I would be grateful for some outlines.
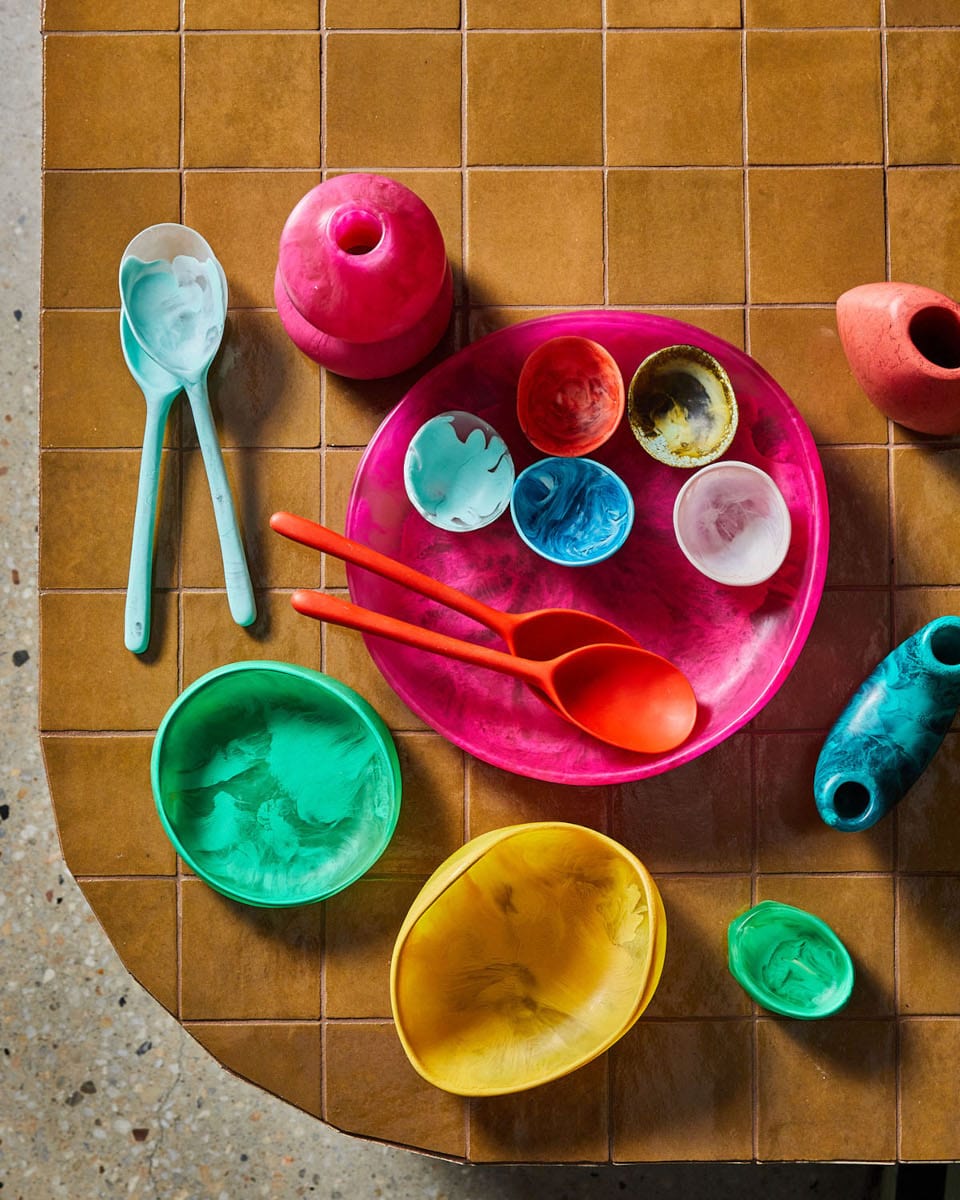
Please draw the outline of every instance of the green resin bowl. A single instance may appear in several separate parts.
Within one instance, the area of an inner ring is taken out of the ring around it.
[[[784,1016],[808,1020],[827,1017],[842,1009],[850,998],[854,981],[853,963],[847,949],[830,927],[817,917],[793,906],[769,900],[761,902],[733,920],[728,929],[729,968],[734,977],[755,1001],[766,1009]]]
[[[153,793],[162,825],[180,856],[210,886],[233,900],[262,907],[283,907],[319,901],[347,887],[376,863],[391,839],[400,810],[401,780],[397,753],[387,727],[368,703],[350,688],[321,673],[283,662],[247,661],[226,665],[199,678],[179,696],[163,718],[154,742],[151,765]]]

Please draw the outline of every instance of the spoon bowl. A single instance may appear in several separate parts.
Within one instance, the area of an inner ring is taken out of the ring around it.
[[[221,342],[226,318],[228,293],[225,273],[205,239],[193,229],[176,223],[162,223],[143,230],[130,241],[121,258],[119,278],[122,311],[136,341],[148,357],[176,378],[188,394],[211,494],[223,559],[226,592],[232,615],[237,623],[246,627],[256,620],[256,607],[250,577],[208,397],[207,374]]]
[[[595,738],[622,749],[649,754],[663,753],[678,747],[692,731],[697,715],[697,701],[688,679],[674,663],[637,646],[595,644],[583,646],[547,661],[529,660],[470,643],[366,609],[336,597],[311,590],[297,590],[290,599],[294,608],[306,616],[385,637],[416,648],[508,674],[542,690],[552,701],[559,715]]]

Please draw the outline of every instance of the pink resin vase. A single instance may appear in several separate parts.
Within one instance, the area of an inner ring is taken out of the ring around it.
[[[389,177],[356,173],[336,177],[319,185],[304,196],[291,213],[282,231],[274,289],[277,309],[288,334],[302,351],[328,369],[352,378],[378,378],[400,372],[418,362],[437,344],[447,325],[453,302],[452,277],[438,223],[429,209],[414,192]]]
[[[842,294],[837,302],[837,321],[840,338],[853,374],[872,403],[884,414],[912,430],[937,435],[960,434],[960,305],[948,297],[923,286],[892,282],[861,285]]]

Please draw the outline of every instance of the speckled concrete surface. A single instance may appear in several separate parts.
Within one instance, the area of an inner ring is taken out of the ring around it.
[[[0,65],[5,83],[0,124],[0,160],[4,164],[0,221],[0,367],[4,382],[0,421],[0,592],[4,598],[0,663],[4,709],[0,795],[0,1192],[4,1200],[50,1200],[123,1196],[175,1200],[317,1197],[336,1200],[386,1196],[506,1200],[533,1195],[548,1197],[678,1196],[687,1197],[868,1197],[880,1195],[881,1169],[858,1166],[695,1166],[616,1169],[462,1167],[345,1137],[227,1074],[126,973],[62,863],[36,733],[37,320],[39,271],[41,79],[39,17],[29,4],[0,4]]]

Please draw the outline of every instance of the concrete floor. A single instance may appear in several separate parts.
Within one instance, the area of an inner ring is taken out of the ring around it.
[[[120,1195],[155,1200],[251,1200],[255,1197],[365,1200],[374,1197],[498,1200],[526,1197],[678,1196],[686,1200],[764,1197],[864,1198],[882,1195],[884,1171],[868,1166],[667,1166],[618,1168],[464,1167],[344,1137],[226,1073],[128,976],[64,867],[61,858],[36,733],[37,663],[37,342],[40,230],[41,61],[38,11],[21,0],[1,0],[0,5],[0,68],[5,82],[0,123],[0,205],[0,368],[4,382],[0,421],[0,589],[3,600],[0,663],[4,710],[0,791],[0,1190],[3,1200],[83,1200]]]

